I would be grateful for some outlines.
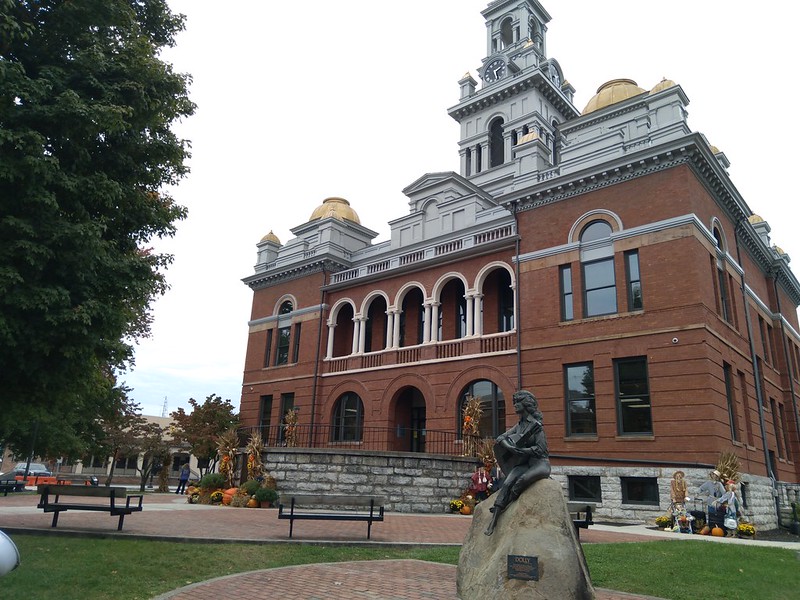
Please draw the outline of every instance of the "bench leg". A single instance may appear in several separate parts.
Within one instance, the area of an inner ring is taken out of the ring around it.
[[[60,512],[61,511],[56,510],[54,513],[53,519],[52,522],[51,527],[55,528],[57,525],[58,520]]]
[[[290,519],[289,536],[290,540],[292,538],[293,528],[293,519]]]
[[[368,522],[368,531],[367,538],[369,541],[371,534],[371,528],[372,522],[370,519]]]
[[[118,527],[118,531],[121,531],[123,527],[124,514],[121,514],[119,517]]]

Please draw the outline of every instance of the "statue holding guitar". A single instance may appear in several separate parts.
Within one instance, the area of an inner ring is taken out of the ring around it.
[[[491,522],[484,533],[492,536],[499,516],[511,502],[515,501],[526,489],[536,481],[549,477],[551,471],[547,443],[542,423],[542,416],[536,397],[528,390],[520,390],[514,394],[513,399],[515,412],[519,415],[519,422],[496,439],[494,453],[499,467],[506,475],[504,485],[495,495],[495,501],[490,510],[493,514]]]

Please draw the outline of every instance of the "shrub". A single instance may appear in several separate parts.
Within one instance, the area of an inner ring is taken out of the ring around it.
[[[254,494],[256,500],[260,502],[268,502],[275,503],[278,498],[278,494],[274,489],[270,488],[261,487],[256,490]]]
[[[209,473],[202,478],[198,484],[201,489],[217,489],[222,488],[225,484],[225,478],[222,474],[218,473]]]
[[[248,495],[246,496],[251,496],[255,494],[257,490],[262,486],[258,481],[253,479],[254,480],[248,480],[239,487]]]

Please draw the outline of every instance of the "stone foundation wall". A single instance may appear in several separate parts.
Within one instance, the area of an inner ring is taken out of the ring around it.
[[[329,449],[271,448],[263,457],[265,465],[277,482],[279,494],[287,498],[293,494],[357,494],[382,496],[386,498],[386,510],[407,513],[441,513],[449,511],[449,500],[459,497],[470,481],[470,476],[477,465],[474,459],[433,455],[390,452],[366,452]]]
[[[561,483],[566,497],[568,497],[568,475],[600,476],[602,500],[597,505],[595,520],[600,521],[653,524],[656,517],[667,513],[670,506],[670,486],[673,474],[678,468],[583,466],[554,466],[552,477]],[[770,530],[778,527],[773,490],[770,478],[743,473],[739,496],[744,500],[743,515],[759,529]],[[659,492],[659,505],[627,504],[623,503],[621,477],[657,477]],[[688,497],[693,498],[686,505],[689,510],[706,510],[702,499],[695,500],[697,489],[707,480],[708,469],[682,468],[687,482]],[[744,495],[741,491],[744,486]]]
[[[288,498],[293,493],[311,493],[379,495],[385,497],[387,511],[410,513],[448,513],[450,500],[459,497],[470,482],[470,476],[477,465],[475,459],[424,454],[389,452],[368,453],[349,450],[293,448],[270,449],[263,456],[265,465],[277,482],[279,493]],[[552,478],[561,484],[565,498],[569,500],[568,475],[596,476],[600,478],[601,500],[596,506],[595,521],[653,524],[656,517],[667,513],[670,503],[670,484],[675,468],[586,466],[553,466]],[[770,479],[743,473],[744,493],[744,515],[760,529],[768,530],[778,528],[773,491]],[[656,477],[658,482],[659,498],[658,505],[626,504],[622,500],[621,477]],[[694,498],[697,490],[707,477],[708,469],[684,468],[690,498]],[[782,505],[788,505],[800,491],[800,485],[778,483],[777,493]],[[706,510],[702,499],[687,503],[689,510]]]

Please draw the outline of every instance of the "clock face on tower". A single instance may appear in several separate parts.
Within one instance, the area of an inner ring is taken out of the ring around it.
[[[506,71],[506,65],[504,60],[500,58],[497,58],[488,63],[484,68],[483,75],[484,82],[493,82],[498,80],[504,76]]]

